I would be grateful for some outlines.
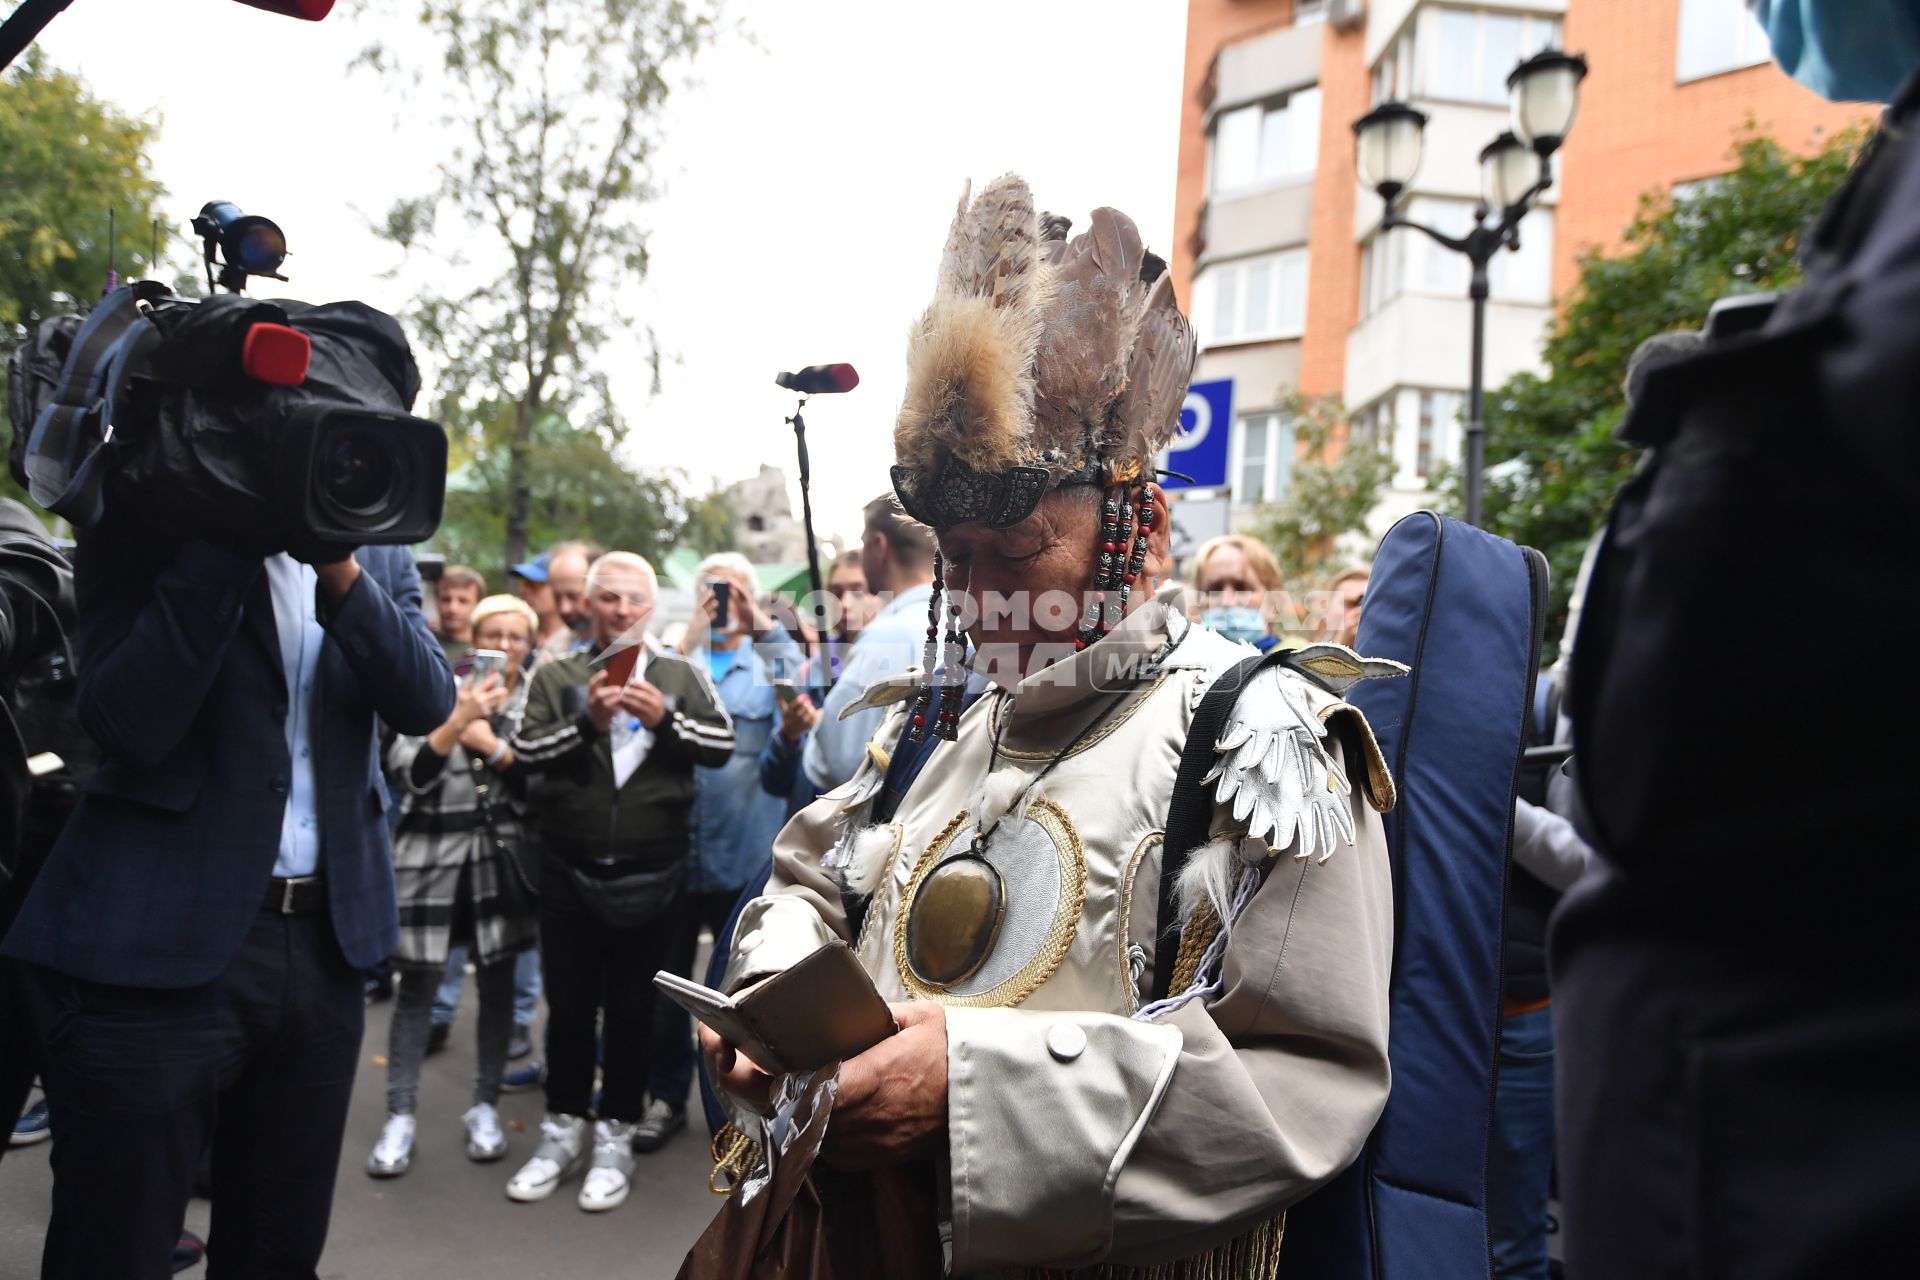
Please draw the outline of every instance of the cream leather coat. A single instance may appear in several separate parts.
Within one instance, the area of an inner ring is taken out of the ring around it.
[[[1268,850],[1220,807],[1201,857],[1242,858],[1270,869],[1229,933],[1217,992],[1148,1021],[1135,1017],[1151,979],[1161,831],[1193,708],[1208,679],[1252,651],[1192,626],[1157,598],[1138,607],[1110,636],[1058,665],[980,698],[961,719],[957,741],[938,746],[889,825],[870,825],[869,808],[907,711],[893,707],[859,776],[794,817],[777,841],[768,893],[748,905],[738,928],[729,985],[780,969],[849,928],[839,878],[851,876],[874,891],[856,950],[887,999],[937,998],[948,1006],[951,1262],[954,1273],[1033,1266],[1150,1265],[1203,1254],[1266,1223],[1352,1162],[1383,1108],[1389,1084],[1387,1046],[1392,914],[1390,875],[1381,822],[1358,785],[1349,797],[1356,836],[1324,861]],[[972,978],[941,991],[916,980],[907,961],[903,921],[929,868],[980,825],[1018,805],[1003,825],[1009,906],[992,955]],[[1029,793],[1034,777],[1097,716],[1102,722]],[[1310,695],[1321,716],[1336,700],[1315,686]]]

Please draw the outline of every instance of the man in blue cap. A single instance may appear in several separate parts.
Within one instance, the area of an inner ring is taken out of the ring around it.
[[[540,652],[554,636],[570,628],[561,613],[550,579],[550,553],[544,553],[530,561],[512,566],[508,572],[516,582],[519,595],[534,610],[539,622],[534,638],[535,652]]]

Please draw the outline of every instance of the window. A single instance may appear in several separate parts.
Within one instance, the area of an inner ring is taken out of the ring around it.
[[[1320,90],[1316,87],[1300,90],[1277,102],[1258,103],[1221,112],[1215,121],[1212,163],[1213,193],[1226,194],[1312,174],[1316,165],[1320,119]]]
[[[1286,492],[1290,479],[1294,442],[1291,428],[1278,413],[1266,412],[1239,417],[1235,443],[1236,459],[1233,471],[1234,481],[1233,500],[1240,503],[1261,504],[1275,502]]]
[[[1371,316],[1404,291],[1406,276],[1405,260],[1409,243],[1409,233],[1401,230],[1374,234],[1363,247],[1361,281],[1361,313],[1363,317]]]
[[[1415,233],[1396,231],[1372,237],[1363,249],[1361,315],[1370,316],[1403,292],[1466,297],[1470,282],[1470,265],[1465,256],[1447,249]],[[1489,266],[1489,297],[1495,301],[1540,304],[1550,302],[1554,217],[1552,209],[1536,208],[1518,225],[1520,248],[1496,253]],[[1417,196],[1408,202],[1408,216],[1450,236],[1464,236],[1472,226],[1472,201]]]
[[[1519,246],[1496,255],[1490,266],[1490,295],[1492,299],[1512,302],[1545,304],[1551,301],[1552,254],[1554,235],[1554,210],[1536,207],[1518,226]]]
[[[1418,92],[1425,98],[1503,105],[1508,101],[1507,77],[1521,60],[1545,48],[1558,47],[1561,29],[1559,18],[1456,8],[1441,8],[1430,11],[1424,45],[1429,58]]]
[[[1201,302],[1195,312],[1208,320],[1200,336],[1202,346],[1297,337],[1303,332],[1307,281],[1307,250],[1297,249],[1274,254],[1213,264],[1203,269],[1196,283],[1196,293]]]
[[[1418,431],[1416,440],[1414,474],[1419,481],[1426,481],[1432,476],[1436,462],[1453,459],[1456,451],[1455,441],[1465,400],[1461,393],[1444,391],[1420,391],[1418,398]]]
[[[1764,30],[1743,0],[1680,0],[1678,20],[1676,80],[1684,82],[1765,62],[1771,54]]]
[[[1329,0],[1295,0],[1293,22],[1296,26],[1326,21]]]
[[[1394,412],[1394,396],[1387,395],[1350,416],[1350,424],[1353,441],[1357,444],[1390,452],[1395,444],[1396,427]]]
[[[1414,26],[1410,23],[1398,38],[1387,46],[1372,73],[1372,101],[1374,105],[1390,100],[1406,101],[1413,96],[1413,80],[1415,41]]]

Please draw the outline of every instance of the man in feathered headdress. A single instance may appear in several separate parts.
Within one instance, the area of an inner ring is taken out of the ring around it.
[[[783,969],[834,937],[848,941],[893,1007],[901,1032],[843,1066],[824,1154],[841,1167],[879,1168],[932,1158],[952,1270],[1168,1266],[1155,1275],[1271,1276],[1286,1209],[1354,1160],[1386,1101],[1391,889],[1380,819],[1394,788],[1362,717],[1338,697],[1353,680],[1400,670],[1327,645],[1278,658],[1247,675],[1252,649],[1192,626],[1152,590],[1168,563],[1167,509],[1149,468],[1174,431],[1196,355],[1164,268],[1123,213],[1101,208],[1071,241],[1067,219],[1037,215],[1024,181],[1008,175],[961,205],[943,254],[935,300],[912,330],[892,480],[901,505],[939,536],[924,671],[871,687],[855,705],[891,708],[858,776],[796,816],[779,837],[769,890],[745,908],[728,974],[732,989]],[[707,1032],[717,1078],[748,1105],[764,1105],[768,1080]],[[1177,813],[1176,782],[1195,719],[1225,713],[1216,726],[1203,721]],[[966,668],[987,676],[989,692],[966,704]]]

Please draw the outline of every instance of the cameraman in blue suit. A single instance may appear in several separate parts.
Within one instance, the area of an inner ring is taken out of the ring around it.
[[[420,579],[403,548],[307,548],[263,557],[109,521],[79,536],[78,714],[105,756],[0,951],[26,963],[26,985],[47,1049],[46,1092],[57,1119],[52,1158],[56,1179],[43,1278],[165,1277],[201,1153],[212,1142],[211,1276],[263,1280],[313,1277],[322,1251],[364,1018],[361,973],[395,949],[397,921],[375,718],[403,733],[425,733],[445,721],[454,700],[453,676],[422,615]]]

